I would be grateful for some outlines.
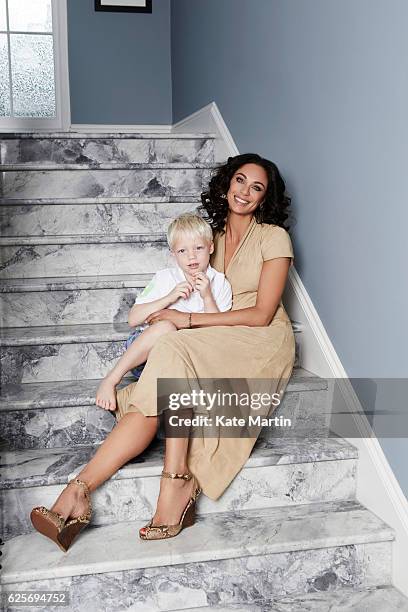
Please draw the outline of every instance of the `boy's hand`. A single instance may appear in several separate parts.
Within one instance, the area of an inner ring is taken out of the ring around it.
[[[193,286],[185,280],[184,282],[178,283],[174,288],[168,295],[168,298],[171,300],[170,303],[171,304],[175,303],[179,298],[186,299],[189,297],[193,290]]]
[[[199,292],[202,299],[212,297],[212,294],[210,284],[210,280],[204,272],[198,272],[195,278],[195,287]]]

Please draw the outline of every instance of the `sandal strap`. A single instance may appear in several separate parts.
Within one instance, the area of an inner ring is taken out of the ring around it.
[[[191,473],[180,474],[176,473],[172,473],[164,471],[162,471],[161,476],[166,478],[179,479],[189,480],[193,477]]]
[[[83,481],[77,478],[72,478],[74,479],[70,480],[68,484],[74,483],[84,488],[84,492],[88,494],[90,493],[89,488],[89,486]]]
[[[73,478],[75,479],[70,480],[68,484],[75,484],[81,486],[83,489],[85,497],[89,505],[89,509],[87,513],[85,514],[87,515],[91,512],[92,508],[90,493],[89,487],[87,483],[77,478]]]

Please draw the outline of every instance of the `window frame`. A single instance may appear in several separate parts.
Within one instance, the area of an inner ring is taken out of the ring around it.
[[[68,60],[67,12],[67,0],[51,0],[52,4],[52,32],[54,47],[54,75],[56,107],[56,116],[53,118],[48,118],[0,117],[0,131],[5,132],[57,131],[67,131],[70,127],[70,104],[69,83]]]

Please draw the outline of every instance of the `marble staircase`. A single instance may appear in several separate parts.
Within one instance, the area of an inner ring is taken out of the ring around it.
[[[94,512],[92,526],[85,530],[66,554],[32,530],[28,514],[34,505],[51,505],[63,486],[85,464],[113,426],[115,417],[92,404],[98,382],[122,351],[129,330],[126,322],[128,309],[157,268],[169,263],[164,234],[170,218],[194,208],[214,166],[214,137],[208,134],[88,134],[22,134],[1,136],[0,264],[2,319],[0,421],[2,451],[1,464],[3,561],[2,590],[61,590],[70,592],[69,610],[114,610],[169,611],[184,610],[325,611],[346,610],[391,612],[408,609],[408,600],[392,586],[392,529],[355,499],[359,452],[344,439],[327,435],[330,419],[328,382],[300,368],[300,358],[278,412],[296,423],[296,436],[264,428],[245,467],[217,503],[201,495],[196,526],[167,541],[145,543],[138,538],[138,527],[146,522],[154,511],[163,459],[163,440],[160,435],[145,452],[121,468],[117,474],[93,493]]]

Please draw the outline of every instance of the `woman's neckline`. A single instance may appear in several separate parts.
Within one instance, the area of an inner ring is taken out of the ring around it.
[[[223,272],[225,276],[226,274],[236,256],[248,234],[250,230],[256,222],[255,217],[252,217],[251,221],[248,226],[246,230],[241,238],[230,259],[226,267],[225,266],[226,241],[227,222],[224,227],[223,242],[223,249],[222,256]]]

